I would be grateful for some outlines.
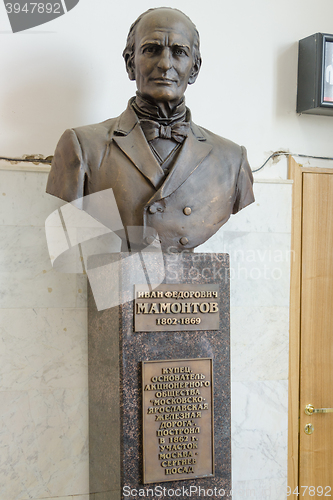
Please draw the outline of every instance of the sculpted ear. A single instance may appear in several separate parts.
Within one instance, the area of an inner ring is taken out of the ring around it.
[[[197,58],[194,63],[192,69],[189,79],[188,84],[193,84],[196,80],[200,70],[202,62],[201,58]]]
[[[125,59],[126,69],[130,80],[135,80],[135,71],[134,60],[134,56],[128,53],[124,56]]]

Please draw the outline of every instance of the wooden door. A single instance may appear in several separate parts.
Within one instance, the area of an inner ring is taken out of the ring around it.
[[[299,205],[296,211],[299,218],[293,228],[299,235],[297,263],[299,292],[299,305],[298,309],[295,297],[291,299],[293,310],[291,315],[298,316],[298,342],[299,361],[297,365],[299,384],[299,405],[298,464],[294,480],[290,487],[291,498],[297,498],[295,489],[298,485],[299,498],[308,499],[322,497],[333,497],[333,413],[313,413],[309,415],[305,413],[306,405],[311,404],[315,408],[333,408],[333,171],[325,171],[317,169],[301,169],[298,165],[299,173],[293,188],[301,190],[298,194],[294,192],[294,201],[298,199]],[[296,376],[294,359],[294,364],[290,374]],[[311,426],[308,435],[304,428]],[[294,399],[293,408],[295,414],[295,403]],[[291,329],[291,336],[295,333]],[[291,384],[296,382],[291,380]]]

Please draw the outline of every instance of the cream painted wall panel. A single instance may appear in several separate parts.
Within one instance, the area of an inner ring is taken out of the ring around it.
[[[296,115],[296,104],[298,40],[319,31],[332,33],[333,3],[329,0],[317,0],[315,7],[312,0],[281,0],[277,2],[236,0],[228,3],[212,0],[206,2],[203,10],[202,2],[186,0],[169,0],[168,5],[184,10],[197,25],[201,36],[203,66],[197,82],[188,89],[187,100],[195,122],[248,148],[250,163],[254,168],[262,164],[270,152],[282,149],[305,154],[333,156],[331,138],[333,130],[333,120],[325,116]],[[121,55],[129,26],[143,10],[165,4],[159,0],[126,1],[126,6],[105,0],[99,0],[98,4],[87,0],[80,0],[79,4],[67,14],[50,23],[22,33],[11,34],[3,4],[0,19],[0,35],[7,45],[1,56],[1,68],[6,77],[0,81],[0,94],[7,97],[3,102],[0,123],[2,142],[1,155],[19,155],[29,153],[51,154],[61,134],[66,128],[97,122],[121,114],[130,96],[135,93],[135,84],[128,80]],[[260,173],[260,177],[273,177],[278,168],[278,159],[275,167]]]

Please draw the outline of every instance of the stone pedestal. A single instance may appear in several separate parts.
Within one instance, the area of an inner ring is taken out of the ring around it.
[[[172,494],[166,491],[192,487],[191,498],[202,498],[203,492],[199,497],[199,488],[214,491],[213,498],[218,498],[218,491],[224,489],[226,498],[230,493],[231,487],[230,407],[229,263],[228,254],[208,254],[186,253],[180,254],[164,255],[165,283],[176,285],[185,283],[194,284],[217,284],[219,288],[219,330],[134,332],[134,321],[133,300],[99,312],[90,289],[89,296],[89,397],[90,495],[93,500],[117,500],[133,497],[128,495],[129,489],[143,490],[153,490],[157,485],[161,489],[166,488],[164,498],[171,498]],[[214,424],[215,476],[195,478],[148,484],[143,484],[142,411],[142,386],[141,361],[189,359],[212,358],[214,369]],[[119,302],[123,300],[122,294],[132,289],[133,277],[138,273],[137,264],[126,254],[120,254],[119,275],[107,278],[112,289],[111,281],[118,279],[121,287]],[[144,260],[154,266],[154,257],[153,253]],[[155,264],[162,276],[163,268],[157,258]],[[108,286],[106,282],[104,291],[108,294]],[[185,498],[183,493],[178,497]]]

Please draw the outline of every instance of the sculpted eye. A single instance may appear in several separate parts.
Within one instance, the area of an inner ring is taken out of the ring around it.
[[[185,49],[181,47],[175,47],[173,50],[174,55],[178,56],[187,55],[187,53]]]
[[[158,45],[148,45],[143,49],[143,53],[152,54],[158,54],[161,50],[160,46]]]

